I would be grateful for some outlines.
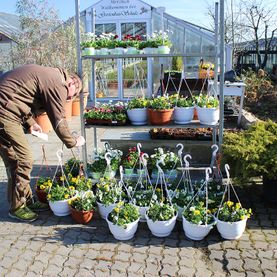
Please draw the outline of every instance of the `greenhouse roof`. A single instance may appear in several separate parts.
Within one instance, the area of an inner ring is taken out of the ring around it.
[[[243,50],[252,50],[256,48],[255,44],[255,40],[251,40],[253,41],[248,41],[237,44],[238,49]],[[271,48],[277,48],[277,37],[274,37],[271,44]],[[265,39],[260,39],[259,42],[259,47],[263,49],[264,49],[265,45]]]
[[[14,34],[17,34],[21,32],[19,18],[17,15],[0,12],[0,33],[11,39],[13,38]]]

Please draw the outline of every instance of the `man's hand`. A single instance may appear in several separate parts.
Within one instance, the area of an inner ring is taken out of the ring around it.
[[[76,143],[75,147],[79,147],[84,145],[86,142],[83,136],[78,136],[76,139],[77,143]]]
[[[30,134],[32,131],[36,131],[42,133],[42,129],[40,125],[36,123],[30,127],[29,130]]]

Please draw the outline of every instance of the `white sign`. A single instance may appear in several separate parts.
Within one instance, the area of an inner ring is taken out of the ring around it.
[[[128,19],[147,19],[151,18],[151,6],[139,1],[133,0],[104,0],[99,2],[93,6],[96,11],[96,21],[103,21],[123,19],[125,20]]]

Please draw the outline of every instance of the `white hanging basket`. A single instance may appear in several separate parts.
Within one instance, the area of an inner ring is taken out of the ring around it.
[[[169,235],[172,231],[175,225],[177,217],[177,214],[172,218],[170,220],[164,221],[152,221],[148,216],[146,212],[145,216],[147,223],[148,227],[153,235],[159,237],[165,237]]]
[[[103,204],[99,202],[97,202],[98,208],[99,213],[102,218],[105,219],[106,219],[107,215],[111,212],[116,205],[116,203],[106,206]]]
[[[214,223],[205,225],[200,225],[194,224],[188,221],[183,217],[182,216],[183,222],[183,229],[187,237],[193,240],[201,240],[205,238],[213,227]]]
[[[135,108],[137,109],[133,109],[127,110],[127,114],[129,119],[130,120],[132,125],[134,125],[138,126],[147,124],[148,119],[147,118],[147,108]]]
[[[222,221],[217,218],[216,219],[217,225],[217,229],[218,231],[222,237],[223,238],[230,240],[234,240],[240,238],[245,230],[246,226],[247,219],[245,219],[235,222],[226,222]]]
[[[175,123],[178,124],[186,124],[191,122],[193,118],[194,114],[194,107],[174,107],[173,118]]]
[[[71,212],[70,209],[68,202],[71,199],[66,199],[68,200],[53,201],[49,201],[49,205],[51,209],[56,216],[65,216],[70,215]]]
[[[108,216],[107,214],[106,220],[108,224],[110,232],[112,233],[115,239],[120,240],[129,240],[133,238],[137,230],[139,219],[131,223],[127,224],[126,228],[122,226],[119,226],[115,224],[108,220]]]
[[[214,125],[218,123],[219,119],[219,108],[202,108],[197,106],[196,108],[199,120],[201,124],[208,125]]]

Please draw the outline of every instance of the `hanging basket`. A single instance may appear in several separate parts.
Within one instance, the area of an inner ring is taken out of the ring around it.
[[[53,201],[49,201],[49,205],[51,209],[56,216],[65,216],[70,215],[71,212],[70,209],[68,202],[71,199],[66,199],[68,200]]]
[[[201,124],[208,125],[214,125],[218,123],[219,119],[219,108],[206,108],[198,107],[197,105],[196,110],[197,108],[197,114]]]
[[[193,240],[201,240],[205,238],[213,227],[214,223],[209,224],[205,225],[200,225],[194,224],[186,220],[187,219],[183,216],[182,218],[183,222],[183,229],[187,237]]]
[[[106,220],[108,224],[110,232],[112,233],[115,239],[120,240],[129,240],[133,238],[137,230],[139,219],[126,225],[126,227],[120,226],[115,224],[110,221],[109,222],[108,215],[106,219]]]
[[[79,211],[75,209],[70,206],[71,214],[72,218],[78,223],[83,224],[88,224],[91,220],[93,216],[94,212],[93,210],[89,211]]]
[[[153,125],[165,125],[170,123],[172,117],[173,111],[173,109],[162,110],[148,109],[148,114],[150,122]]]
[[[39,189],[36,187],[35,186],[35,191],[39,201],[43,203],[48,203],[47,196],[48,193],[44,190]]]
[[[153,235],[159,237],[164,237],[169,236],[174,228],[176,222],[177,216],[177,214],[172,218],[170,220],[164,221],[151,221],[153,220],[149,218],[147,213],[146,212],[145,216],[147,223],[148,227]]]
[[[186,124],[191,122],[194,116],[194,107],[176,107],[174,108],[173,119],[176,124]]]
[[[105,206],[105,205],[99,202],[97,202],[99,214],[100,214],[101,218],[106,219],[106,218],[108,215],[113,209],[116,205],[116,203],[109,205]]]
[[[220,234],[222,237],[223,238],[230,240],[234,240],[240,238],[245,230],[246,226],[247,219],[245,219],[235,222],[226,222],[222,221],[217,218],[216,220],[217,224],[217,229]]]

